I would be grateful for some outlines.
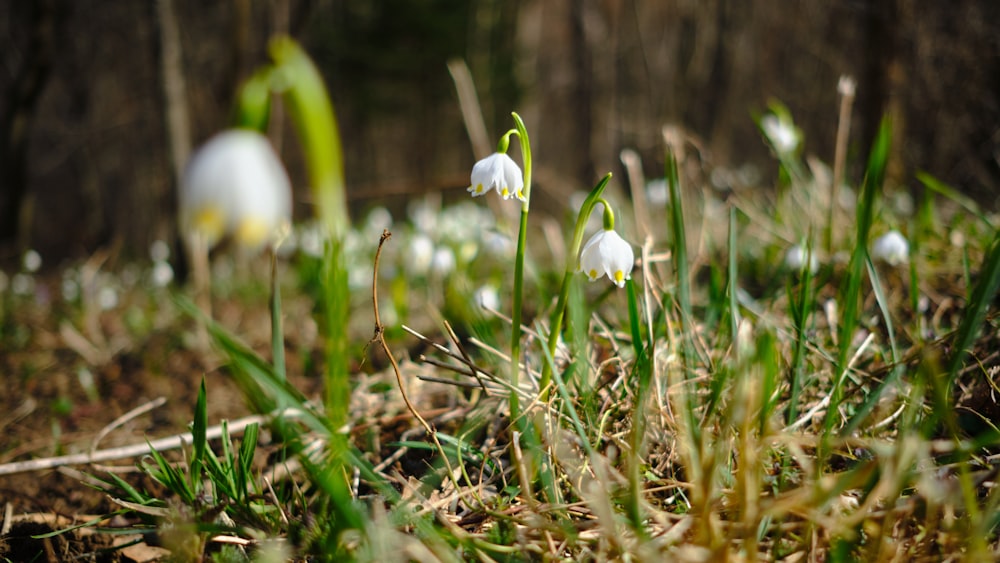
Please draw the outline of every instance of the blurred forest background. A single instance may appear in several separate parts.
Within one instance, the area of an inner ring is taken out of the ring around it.
[[[291,33],[315,57],[332,93],[344,139],[348,186],[355,213],[377,203],[400,210],[407,197],[432,192],[463,196],[474,156],[446,62],[457,57],[468,63],[481,101],[491,143],[510,126],[510,110],[522,113],[532,134],[538,186],[535,202],[555,210],[576,190],[589,188],[608,169],[625,183],[618,154],[627,147],[642,154],[649,177],[662,175],[661,126],[681,126],[707,167],[738,167],[747,161],[759,165],[768,186],[769,156],[751,118],[773,99],[784,101],[805,133],[805,151],[831,163],[838,110],[837,79],[846,74],[858,80],[849,179],[857,179],[868,142],[884,110],[892,113],[896,135],[893,176],[899,185],[916,191],[913,171],[925,170],[996,210],[1000,177],[1000,2],[989,0],[926,2],[919,0],[397,0],[148,0],[1,0],[0,11],[0,259],[10,264],[27,248],[38,249],[51,267],[61,258],[85,256],[99,248],[117,248],[124,257],[143,258],[153,239],[174,239],[177,175],[189,150],[229,124],[233,97],[241,82],[266,59],[266,42],[275,33]],[[293,139],[279,111],[271,132],[296,180],[297,214],[308,215],[308,195]],[[170,108],[168,90],[184,103]]]

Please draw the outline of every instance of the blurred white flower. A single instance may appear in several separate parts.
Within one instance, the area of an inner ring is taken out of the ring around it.
[[[239,244],[252,249],[272,241],[291,222],[291,185],[285,169],[265,136],[249,130],[231,130],[216,135],[194,153],[184,174],[181,196],[181,215],[182,227],[185,231],[197,233],[211,246],[227,235],[232,235]]]
[[[425,200],[414,200],[408,205],[407,212],[410,221],[416,229],[422,232],[429,233],[435,230],[438,218],[438,209]]]
[[[23,297],[32,294],[35,288],[35,280],[31,275],[23,273],[18,273],[13,276],[10,283],[10,289],[15,295]]]
[[[165,287],[174,279],[174,273],[170,264],[165,261],[156,261],[150,273],[150,283],[155,287]]]
[[[627,242],[614,231],[602,229],[593,235],[584,246],[580,256],[580,270],[593,282],[602,274],[606,274],[618,287],[624,287],[625,283],[630,277],[634,261],[634,255],[631,245]]]
[[[489,189],[495,189],[505,200],[515,196],[522,201],[525,201],[523,179],[520,167],[505,153],[495,153],[475,163],[471,175],[471,186],[467,189],[474,197],[484,195]]]
[[[798,147],[800,140],[800,134],[794,125],[790,120],[780,118],[776,115],[772,114],[767,114],[761,118],[760,123],[761,128],[766,136],[769,140],[777,153],[782,154],[788,154],[794,151]]]
[[[409,270],[416,275],[424,275],[430,269],[435,250],[433,241],[426,234],[418,233],[411,238],[409,246]]]
[[[102,310],[109,310],[115,308],[118,304],[119,300],[117,291],[112,286],[104,286],[100,288],[97,296],[97,300],[99,305]]]
[[[370,210],[366,218],[364,226],[364,230],[366,237],[372,237],[376,243],[378,238],[382,235],[383,231],[391,228],[393,224],[393,218],[388,209],[383,206],[377,206]]]
[[[457,258],[462,263],[468,263],[472,261],[478,253],[479,249],[479,245],[474,240],[468,240],[461,242],[457,250]]]
[[[895,230],[892,230],[874,241],[871,255],[873,259],[881,260],[892,266],[897,266],[908,262],[909,245],[906,239],[902,234]]]
[[[516,248],[514,241],[509,236],[494,230],[489,230],[484,232],[482,236],[484,246],[489,253],[498,256],[504,256],[512,254]]]
[[[34,273],[38,271],[42,264],[42,259],[39,253],[33,249],[29,249],[24,254],[22,258],[22,265],[25,271],[29,273]]]
[[[443,246],[436,249],[433,253],[431,264],[431,269],[433,273],[439,276],[443,276],[453,271],[456,265],[456,260],[454,252],[448,247]]]
[[[319,222],[311,222],[301,226],[297,230],[297,245],[300,250],[307,255],[316,258],[323,257],[325,237],[323,229]]]
[[[441,211],[435,233],[440,240],[479,239],[483,231],[494,226],[495,220],[491,211],[469,200],[465,200],[455,205],[447,207]]]
[[[75,270],[71,268],[63,271],[61,286],[61,294],[64,301],[69,302],[76,301],[80,296],[80,287]]]
[[[801,245],[796,245],[788,249],[785,256],[785,265],[790,269],[799,272],[804,268],[808,254],[809,266],[810,272],[814,274],[819,270],[819,262],[817,257],[815,251],[809,252],[806,248]]]
[[[103,286],[98,290],[97,301],[102,310],[109,310],[114,308],[118,305],[119,301],[118,293],[115,288],[108,286]]]
[[[164,241],[158,239],[151,243],[149,250],[151,259],[155,262],[160,262],[167,261],[170,256],[170,246]]]
[[[665,178],[648,181],[645,187],[647,200],[649,204],[662,206],[667,204],[670,199],[668,185]]]
[[[492,285],[484,285],[477,289],[474,296],[475,301],[483,308],[489,310],[498,310],[500,306],[500,295],[498,289]]]

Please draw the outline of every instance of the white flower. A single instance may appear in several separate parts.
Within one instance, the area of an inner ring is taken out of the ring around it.
[[[422,233],[418,233],[411,238],[408,250],[408,262],[411,273],[419,276],[427,273],[431,266],[435,251],[434,244],[430,237]]]
[[[647,183],[645,187],[648,204],[661,206],[667,204],[670,198],[668,186],[666,179],[662,178],[653,180]]]
[[[598,279],[602,273],[607,275],[618,287],[624,287],[626,280],[630,279],[630,274],[633,267],[634,255],[631,245],[623,239],[613,230],[601,230],[594,234],[584,246],[580,256],[580,270],[592,281]]]
[[[467,189],[474,197],[484,195],[489,189],[495,189],[505,200],[515,196],[524,202],[524,184],[521,169],[506,153],[495,153],[475,163],[471,175],[471,186]]]
[[[489,310],[498,310],[501,304],[499,291],[494,285],[484,285],[475,291],[474,300],[483,308]]]
[[[162,261],[156,261],[150,273],[150,281],[154,287],[165,287],[174,279],[174,273],[172,268],[168,262]]]
[[[793,123],[786,119],[782,119],[773,114],[764,115],[760,120],[760,124],[761,128],[778,154],[788,154],[794,151],[797,147],[800,141],[799,134]]]
[[[801,245],[797,245],[790,248],[785,255],[785,263],[788,268],[797,272],[801,271],[806,262],[807,250]],[[819,270],[819,263],[815,251],[809,252],[809,271],[814,274]]]
[[[370,238],[376,241],[380,237],[384,230],[388,230],[392,228],[393,224],[393,219],[390,211],[383,206],[376,206],[368,214],[364,225],[364,229],[366,238]]]
[[[909,244],[902,234],[895,230],[892,230],[874,241],[871,256],[875,259],[884,261],[892,266],[897,266],[908,262]]]
[[[119,304],[119,299],[116,289],[110,286],[104,286],[99,289],[97,300],[101,310],[107,311],[115,308]]]
[[[288,225],[291,219],[291,185],[286,172],[266,137],[250,130],[231,130],[219,134],[212,138],[193,155],[184,175],[181,196],[182,227],[187,231],[200,234],[211,247],[226,235],[231,235],[241,244],[249,248],[256,248],[267,242],[272,242],[281,229]]]
[[[454,252],[448,247],[441,246],[434,250],[431,261],[430,269],[435,275],[442,276],[449,274],[456,268],[456,260]]]
[[[22,265],[25,271],[29,273],[36,273],[40,268],[42,264],[42,259],[39,253],[33,249],[29,249],[24,254],[22,260]]]
[[[170,256],[170,246],[165,241],[157,239],[151,243],[149,252],[151,259],[155,262],[160,262],[167,261]]]

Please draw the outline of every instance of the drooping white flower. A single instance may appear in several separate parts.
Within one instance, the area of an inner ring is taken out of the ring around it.
[[[475,163],[471,175],[471,186],[467,189],[474,197],[483,195],[491,189],[495,189],[505,200],[515,196],[524,202],[524,182],[520,167],[505,153],[495,153]]]
[[[181,196],[181,217],[183,230],[201,235],[211,247],[226,235],[232,235],[237,242],[248,248],[257,248],[273,239],[291,220],[291,187],[288,175],[266,137],[256,132],[245,130],[231,130],[219,134],[212,138],[193,155],[184,175]]]
[[[584,246],[580,256],[580,270],[593,282],[605,273],[618,287],[624,287],[625,283],[630,277],[634,261],[634,255],[631,245],[622,238],[613,230],[601,230],[593,235]]]
[[[909,245],[906,239],[902,234],[895,230],[892,230],[874,241],[871,254],[873,259],[884,261],[892,266],[897,266],[908,262]]]
[[[794,125],[790,120],[779,118],[779,116],[772,114],[764,115],[760,120],[760,126],[766,136],[778,154],[788,154],[792,152],[797,148],[800,141],[800,134]]]

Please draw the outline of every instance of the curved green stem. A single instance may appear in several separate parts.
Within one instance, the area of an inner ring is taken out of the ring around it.
[[[515,130],[510,131],[501,138],[501,144],[508,142],[509,137],[512,133],[516,133],[520,142],[523,162],[524,198],[522,205],[515,264],[511,344],[511,383],[515,391],[511,392],[509,401],[511,421],[516,421],[520,415],[519,400],[516,390],[519,384],[520,370],[521,339],[522,331],[521,326],[522,316],[524,260],[526,249],[527,226],[530,198],[532,165],[530,143],[526,128],[518,113],[512,113],[516,126]]]
[[[573,237],[567,256],[564,275],[555,309],[552,314],[548,344],[549,354],[554,358],[565,313],[571,279],[578,268],[578,257],[585,233],[587,223],[595,205],[600,201],[605,209],[604,221],[607,229],[609,216],[612,229],[614,222],[613,213],[605,200],[600,197],[613,175],[609,172],[592,190],[585,200],[578,215]],[[551,362],[544,362],[539,386],[542,401],[547,399],[549,386],[552,375],[552,366]]]
[[[333,107],[319,71],[305,52],[295,41],[287,37],[278,37],[269,44],[269,52],[274,64],[271,76],[273,88],[281,94],[300,140],[318,216],[330,238],[325,247],[323,262],[323,315],[325,323],[326,389],[325,405],[332,427],[339,429],[346,425],[349,417],[350,386],[349,373],[349,335],[347,329],[350,312],[347,272],[343,243],[350,226],[346,199],[341,141]],[[346,449],[346,439],[339,432],[332,448],[337,456]]]

